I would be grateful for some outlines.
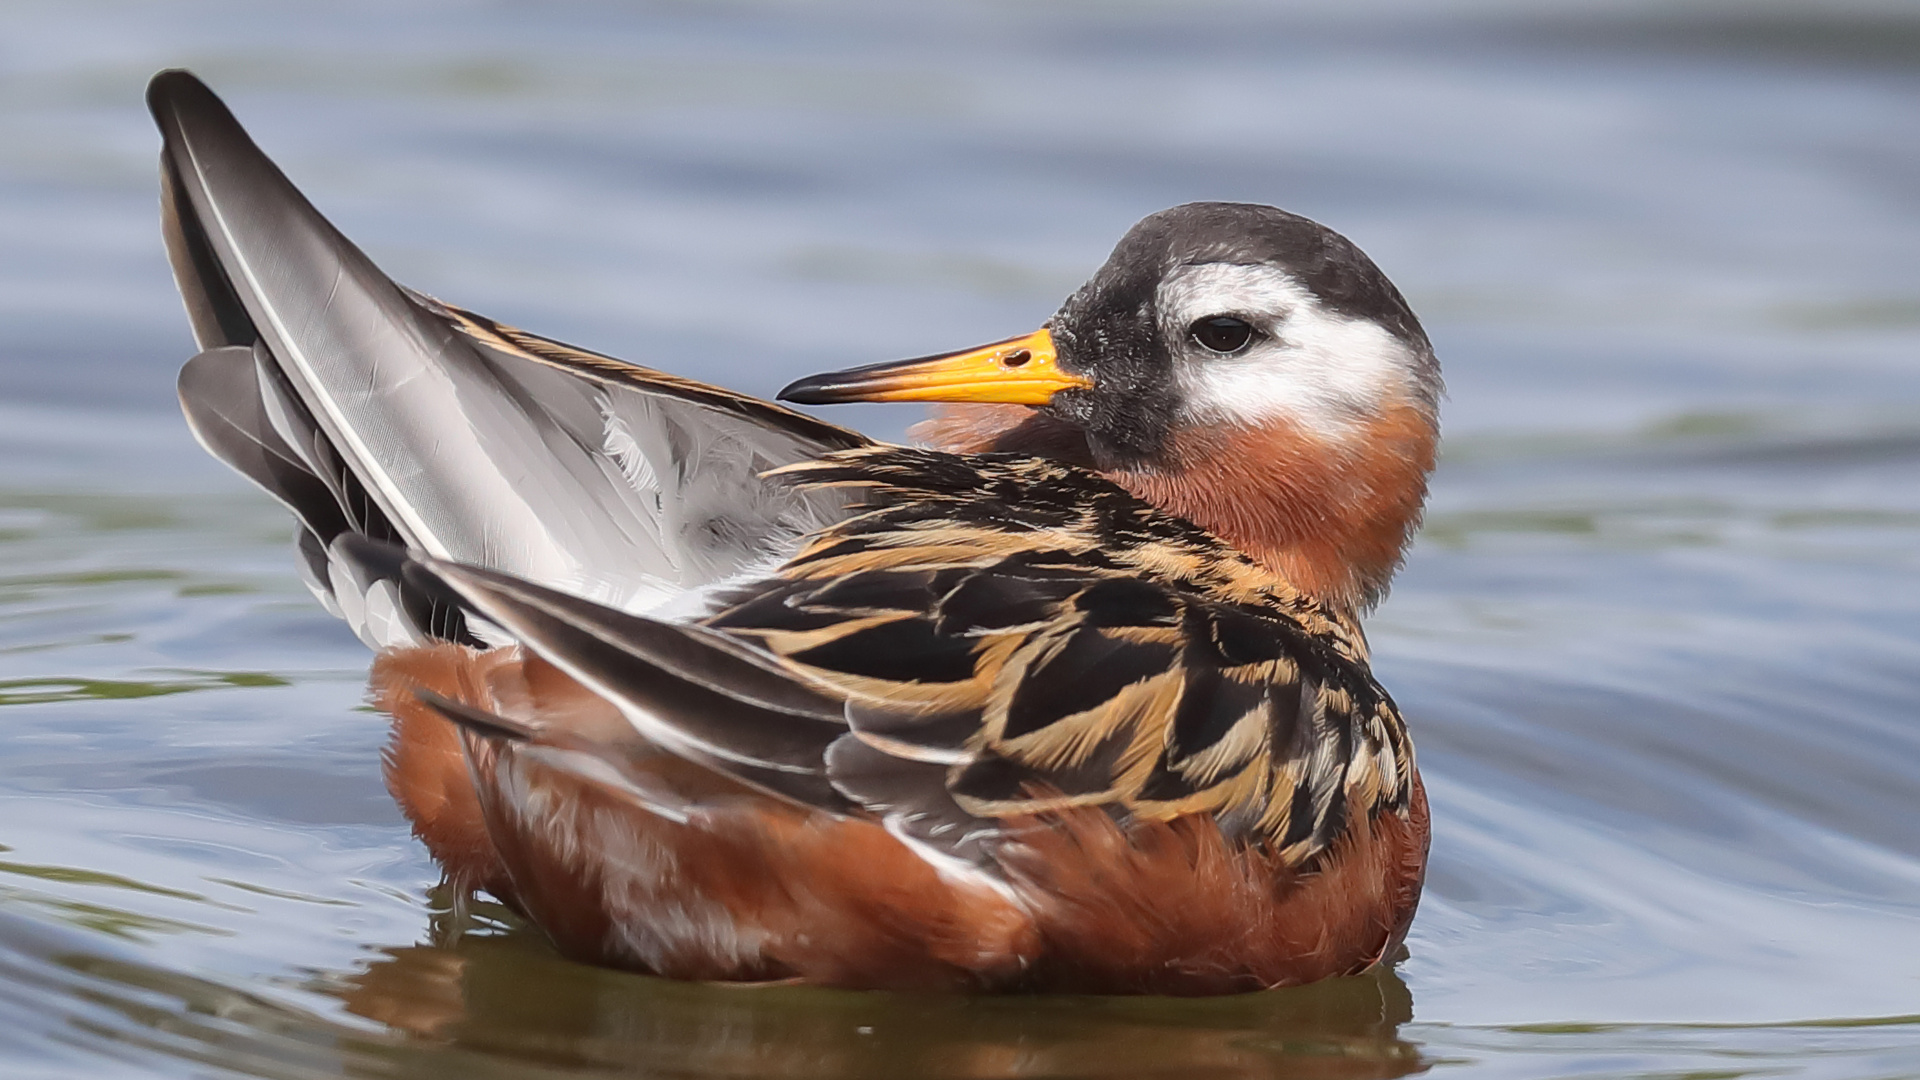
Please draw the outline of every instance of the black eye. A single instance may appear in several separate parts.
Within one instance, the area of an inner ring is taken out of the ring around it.
[[[1229,316],[1217,316],[1198,320],[1189,327],[1189,333],[1196,342],[1210,351],[1228,354],[1238,352],[1246,347],[1254,333],[1253,327],[1244,320]]]

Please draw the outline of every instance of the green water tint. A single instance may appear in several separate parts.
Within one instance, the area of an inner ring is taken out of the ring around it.
[[[94,931],[132,942],[148,942],[156,935],[193,934],[232,936],[236,931],[227,928],[152,915],[101,904],[86,902],[0,884],[0,909],[32,915],[36,913],[75,928]],[[9,872],[6,867],[0,867],[0,873]]]
[[[223,877],[208,877],[209,882],[266,897],[328,907],[351,907],[356,906],[353,902],[345,900],[268,887],[263,885]]]
[[[0,680],[0,705],[44,704],[69,701],[137,699],[216,689],[278,687],[292,685],[288,679],[264,673],[239,672],[235,673],[197,673],[172,679],[137,681],[49,677]]]
[[[141,892],[178,899],[203,901],[207,898],[199,894],[140,882],[120,875],[68,867],[36,865],[0,861],[0,873],[66,884],[90,885]]]

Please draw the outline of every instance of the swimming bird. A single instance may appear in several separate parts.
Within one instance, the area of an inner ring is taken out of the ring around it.
[[[889,445],[779,405],[532,335],[395,284],[314,210],[201,81],[175,70],[154,78],[148,100],[162,133],[163,227],[199,351],[180,373],[180,400],[199,441],[294,512],[300,565],[317,598],[374,648],[373,696],[394,720],[384,777],[416,833],[458,889],[491,891],[577,960],[685,979],[877,988],[1217,994],[1308,982],[1392,961],[1417,906],[1427,856],[1428,808],[1402,716],[1373,675],[1358,618],[1383,595],[1419,518],[1437,441],[1438,368],[1428,338],[1400,293],[1357,247],[1322,225],[1268,206],[1195,202],[1146,217],[1039,331],[975,349],[803,378],[781,396],[799,404],[905,399],[941,403],[914,446]]]

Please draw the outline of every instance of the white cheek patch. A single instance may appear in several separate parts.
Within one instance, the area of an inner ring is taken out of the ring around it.
[[[1156,296],[1164,338],[1173,348],[1175,378],[1183,395],[1183,412],[1190,421],[1257,426],[1283,418],[1330,439],[1345,438],[1361,421],[1379,414],[1383,406],[1412,397],[1417,359],[1407,345],[1374,321],[1344,317],[1327,310],[1313,294],[1284,272],[1270,266],[1215,263],[1178,268],[1163,281]],[[1227,314],[1246,319],[1266,335],[1240,356],[1212,354],[1190,340],[1187,329],[1197,319]]]

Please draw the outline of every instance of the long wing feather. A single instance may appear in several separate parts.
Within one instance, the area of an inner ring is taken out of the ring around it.
[[[491,567],[631,610],[651,608],[779,556],[807,533],[842,516],[841,502],[762,481],[761,472],[866,442],[856,434],[772,405],[519,332],[402,289],[326,221],[256,146],[221,102],[193,76],[176,70],[155,77],[148,100],[166,141],[162,157],[163,214],[170,255],[196,335],[209,356],[181,385],[187,408],[208,447],[304,514],[321,514],[306,474],[333,492],[354,529],[373,521],[375,538],[396,538],[431,555]],[[245,375],[227,347],[251,349],[260,363],[253,388],[224,385]],[[330,547],[329,524],[314,530],[320,552]]]

